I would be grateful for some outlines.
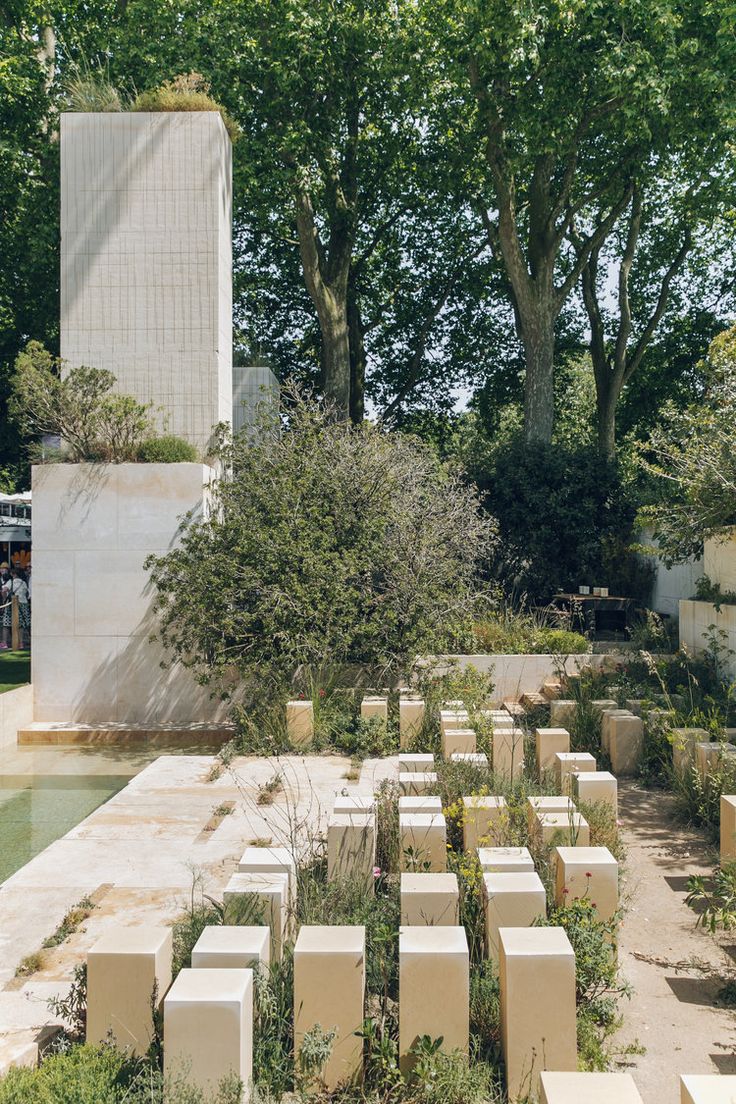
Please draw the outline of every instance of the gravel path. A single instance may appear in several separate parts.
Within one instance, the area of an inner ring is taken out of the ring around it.
[[[632,999],[623,1003],[624,1025],[617,1039],[621,1046],[638,1041],[647,1051],[622,1060],[633,1074],[645,1104],[679,1104],[679,1073],[736,1074],[736,1013],[717,1004],[724,971],[736,969],[736,933],[715,940],[694,925],[695,915],[684,903],[687,879],[692,874],[709,872],[718,861],[717,854],[697,831],[680,827],[675,820],[672,796],[658,792],[646,791],[631,783],[619,786],[619,812],[622,836],[628,851],[623,895],[628,909],[622,926],[620,950],[621,970],[634,989]]]

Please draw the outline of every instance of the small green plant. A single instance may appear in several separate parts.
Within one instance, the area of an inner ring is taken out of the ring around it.
[[[148,463],[168,463],[195,462],[199,460],[199,455],[194,445],[180,437],[168,434],[160,436],[151,437],[141,443],[137,451],[137,461]]]
[[[86,895],[71,909],[65,915],[54,933],[43,941],[42,946],[45,950],[61,944],[72,934],[78,930],[83,922],[90,916],[95,907],[94,902]]]
[[[688,881],[686,903],[697,912],[696,924],[704,928],[714,934],[718,931],[730,931],[736,928],[736,864],[728,864],[722,867],[717,868],[711,878],[700,876],[692,876]]]
[[[283,777],[280,772],[276,772],[271,778],[264,783],[257,786],[257,793],[256,804],[260,806],[267,806],[272,805],[276,795],[283,792]]]
[[[15,977],[27,977],[43,969],[45,962],[45,958],[41,950],[30,953],[22,958],[16,968],[15,973]]]
[[[80,963],[74,967],[72,982],[66,996],[49,998],[48,1007],[52,1014],[63,1021],[66,1026],[67,1036],[71,1041],[78,1041],[83,1040],[85,1035],[87,1008],[87,963]]]
[[[296,1077],[296,1086],[302,1090],[313,1089],[316,1083],[326,1090],[323,1074],[324,1069],[331,1055],[337,1034],[335,1028],[326,1032],[318,1022],[301,1039]]]

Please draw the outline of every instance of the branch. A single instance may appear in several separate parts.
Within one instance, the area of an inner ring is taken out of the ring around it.
[[[663,279],[656,306],[627,363],[624,375],[624,383],[626,383],[638,366],[658,324],[664,314],[669,298],[671,285],[674,278],[681,269],[692,246],[692,232],[689,227],[685,229],[683,243],[668,269]]]
[[[618,288],[619,310],[619,323],[614,352],[614,361],[615,371],[623,376],[626,363],[626,356],[632,325],[632,316],[629,289],[630,274],[634,259],[641,226],[642,214],[642,200],[638,187],[634,185],[627,237],[619,271]]]
[[[600,248],[623,211],[630,201],[633,187],[630,183],[626,188],[620,199],[612,208],[607,216],[587,239],[581,242],[581,249],[576,261],[561,287],[557,289],[556,304],[558,311],[562,308],[567,298],[582,272],[592,251]]]

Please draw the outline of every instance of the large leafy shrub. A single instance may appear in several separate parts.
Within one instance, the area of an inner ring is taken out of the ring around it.
[[[477,613],[480,598],[477,574],[489,556],[494,532],[492,522],[481,514],[476,494],[448,471],[425,445],[404,435],[382,432],[367,423],[357,427],[331,421],[330,412],[302,395],[289,395],[288,424],[282,427],[274,414],[265,421],[254,443],[240,437],[222,447],[224,475],[215,486],[209,519],[189,522],[180,546],[163,557],[150,559],[163,643],[204,682],[223,686],[236,674],[248,698],[261,692],[269,697],[295,679],[300,688],[329,685],[333,673],[370,672],[378,686],[402,672],[417,653],[441,647],[447,631]]]

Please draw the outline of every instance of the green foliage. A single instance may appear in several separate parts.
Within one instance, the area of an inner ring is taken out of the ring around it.
[[[581,633],[539,622],[540,618],[528,613],[505,611],[501,614],[476,623],[473,628],[478,647],[489,654],[583,654],[589,651],[589,643]]]
[[[683,410],[671,404],[664,407],[662,425],[653,430],[643,452],[643,465],[659,485],[660,500],[642,511],[643,519],[654,526],[654,536],[666,562],[670,564],[701,553],[703,540],[723,535],[730,527],[736,525],[736,326],[722,333],[712,341],[704,369],[707,375],[706,394]]]
[[[689,877],[686,903],[697,912],[697,924],[714,934],[719,931],[730,931],[736,928],[736,865],[728,864],[715,870],[711,879],[700,876]]]
[[[178,549],[149,561],[164,645],[203,681],[225,687],[236,671],[247,699],[274,702],[301,688],[307,697],[314,687],[328,687],[349,679],[383,685],[409,667],[417,653],[431,651],[442,643],[441,627],[471,614],[479,605],[478,569],[487,557],[493,534],[492,524],[480,517],[475,497],[417,441],[370,427],[337,423],[314,401],[297,394],[290,395],[287,426],[266,422],[255,444],[236,440],[223,448],[223,460],[233,474],[217,483],[209,519],[189,522]]]
[[[159,437],[152,437],[142,442],[137,451],[136,459],[141,462],[154,463],[166,463],[195,462],[199,460],[199,455],[195,446],[181,438],[174,435],[163,435]]]
[[[719,583],[715,583],[706,575],[704,575],[697,580],[696,585],[695,599],[699,601],[707,602],[713,605],[719,613],[723,604],[730,605],[736,604],[736,592],[727,590],[723,591]]]
[[[240,135],[240,128],[227,112],[210,94],[210,83],[199,73],[192,72],[175,77],[173,80],[163,82],[158,88],[138,94],[130,106],[130,110],[136,112],[218,112],[233,143]]]
[[[120,112],[124,110],[123,99],[119,91],[112,83],[107,72],[102,69],[95,69],[85,65],[75,71],[66,83],[64,89],[64,109],[73,112]]]
[[[72,368],[62,376],[62,361],[52,356],[39,342],[31,341],[17,359],[10,403],[11,414],[28,436],[36,439],[44,435],[59,435],[64,441],[64,458],[73,462],[96,461],[118,463],[135,459],[140,444],[151,432],[150,404],[142,405],[129,396],[112,393],[115,377],[109,371],[86,367]]]

